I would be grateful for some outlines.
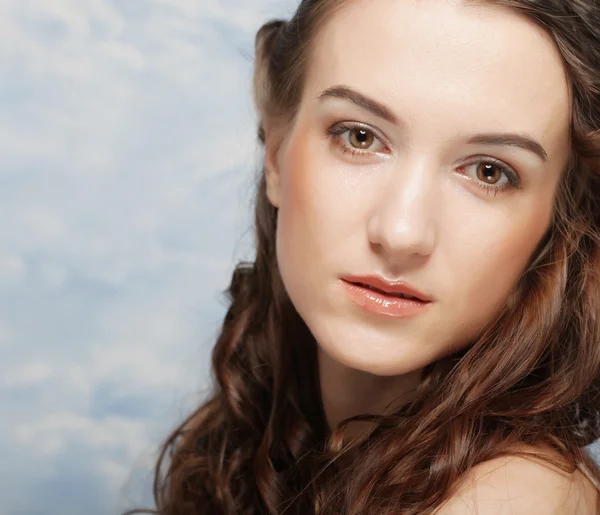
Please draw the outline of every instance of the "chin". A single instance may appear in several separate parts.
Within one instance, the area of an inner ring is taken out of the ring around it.
[[[400,337],[395,337],[373,334],[373,330],[367,331],[371,335],[362,335],[360,329],[349,325],[347,318],[344,322],[346,328],[337,331],[331,326],[309,327],[318,345],[320,352],[324,353],[332,360],[338,364],[348,368],[378,376],[398,376],[414,372],[421,369],[435,359],[435,356],[423,352],[424,346],[415,340],[405,341]]]

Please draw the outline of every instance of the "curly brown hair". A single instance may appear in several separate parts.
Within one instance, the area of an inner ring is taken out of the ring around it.
[[[278,269],[275,242],[277,211],[267,199],[264,171],[260,169],[255,199],[256,260],[237,264],[227,293],[231,302],[212,355],[214,391],[166,440],[156,467],[154,490],[156,510],[135,510],[128,512],[167,515],[242,514],[432,514],[454,492],[460,478],[475,465],[516,451],[520,445],[551,448],[560,458],[552,462],[567,472],[584,462],[599,481],[600,473],[583,448],[600,437],[600,19],[600,3],[594,0],[491,0],[484,2],[516,10],[540,25],[553,39],[562,56],[570,83],[572,99],[571,155],[557,191],[552,223],[501,313],[470,347],[426,366],[416,397],[391,415],[365,415],[345,420],[331,433],[322,410],[315,339],[289,300]],[[293,119],[301,94],[312,42],[320,26],[341,6],[343,0],[303,0],[291,20],[274,20],[263,25],[256,36],[255,97],[260,117],[259,140],[265,144],[265,129]],[[345,446],[342,432],[352,420],[370,420],[373,428],[361,439]],[[340,457],[351,451],[359,454],[360,467],[342,467]]]

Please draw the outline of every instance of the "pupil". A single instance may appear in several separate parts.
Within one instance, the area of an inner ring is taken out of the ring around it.
[[[371,144],[370,133],[363,129],[355,129],[353,133],[354,144],[359,147],[367,147]]]
[[[494,170],[494,165],[488,164],[484,164],[483,167],[483,173],[486,179],[491,179],[492,181],[495,177]]]

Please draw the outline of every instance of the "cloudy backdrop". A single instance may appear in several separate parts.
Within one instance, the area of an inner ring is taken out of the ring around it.
[[[0,311],[0,515],[105,515],[151,499],[148,468],[158,443],[197,400],[208,380],[208,355],[226,305],[220,292],[226,288],[234,262],[251,256],[250,205],[252,184],[259,160],[250,84],[254,33],[267,18],[290,14],[295,2],[275,0],[0,0]]]
[[[158,444],[196,402],[208,383],[208,356],[226,305],[220,292],[226,288],[235,262],[251,257],[250,206],[252,186],[260,157],[255,141],[255,120],[250,91],[254,33],[267,18],[290,15],[296,0],[0,0],[0,362],[0,515],[104,515],[150,501],[151,467]]]

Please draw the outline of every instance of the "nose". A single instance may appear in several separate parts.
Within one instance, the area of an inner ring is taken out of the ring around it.
[[[397,168],[391,170],[387,180],[382,182],[382,188],[368,222],[368,236],[372,245],[378,248],[390,267],[405,267],[409,261],[429,256],[435,247],[435,224],[436,210],[440,210],[436,179],[440,181],[431,162],[423,160],[419,163],[411,163],[405,162],[401,169]]]

